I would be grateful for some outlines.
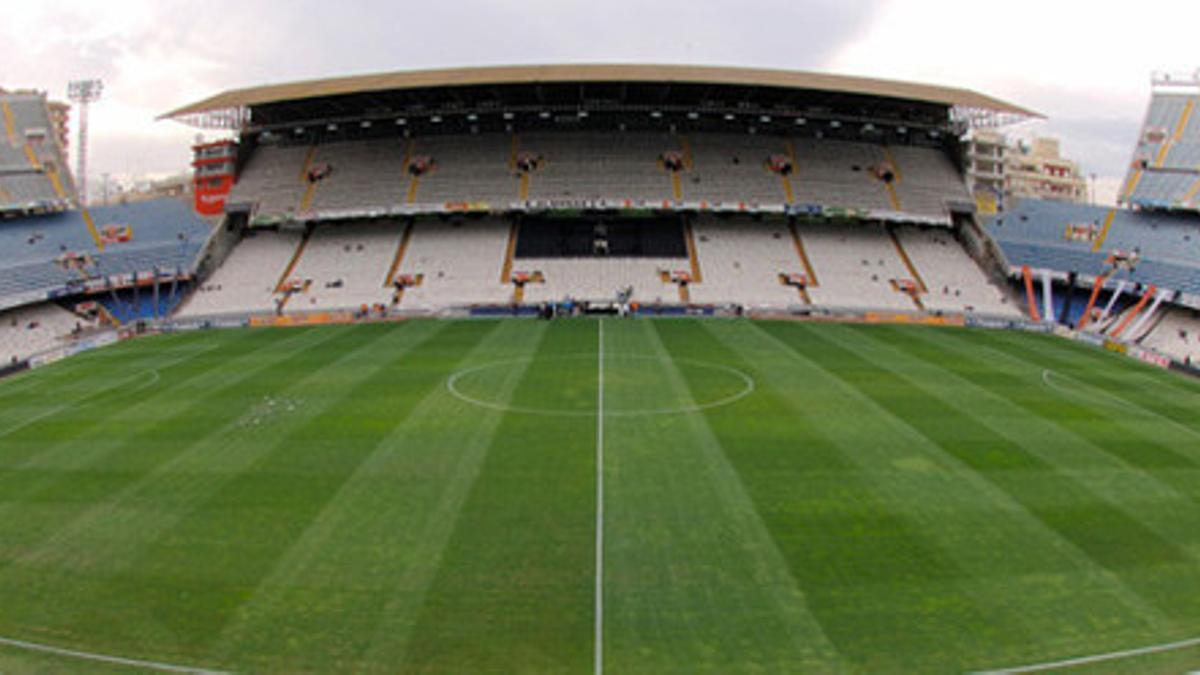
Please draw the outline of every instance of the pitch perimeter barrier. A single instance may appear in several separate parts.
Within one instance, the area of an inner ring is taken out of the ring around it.
[[[1023,320],[1014,320],[1000,321],[967,317],[966,326],[1006,330],[1019,330],[1025,332],[1052,333],[1057,336],[1128,357],[1159,368],[1173,370],[1194,376],[1200,377],[1200,368],[1178,362],[1159,352],[1137,345],[1114,340],[1098,334],[1075,330],[1064,326]]]
[[[323,312],[311,314],[263,316],[250,316],[249,321],[249,327],[280,327],[325,325],[354,323],[358,317],[354,313],[348,312]]]
[[[0,381],[6,377],[12,376],[30,369],[30,363],[26,360],[20,361],[0,366]]]
[[[1169,367],[1170,370],[1178,372],[1195,377],[1200,378],[1200,366],[1172,361]]]

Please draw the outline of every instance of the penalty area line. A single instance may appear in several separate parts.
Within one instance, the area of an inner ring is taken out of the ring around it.
[[[977,671],[974,675],[989,675],[1005,673],[1029,673],[1085,665],[1177,650],[1200,645],[1200,637],[1185,640],[1138,648],[1049,662],[1013,667],[982,671]]]
[[[227,675],[225,671],[221,671],[175,664],[128,658],[59,647],[10,638],[0,637],[0,644],[23,650],[44,653],[78,659],[112,664],[161,672],[180,673],[195,675]]]

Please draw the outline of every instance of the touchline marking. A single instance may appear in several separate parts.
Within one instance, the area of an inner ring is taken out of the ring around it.
[[[1200,432],[1177,421],[1163,414],[1122,398],[1116,395],[1067,375],[1048,369],[1043,369],[1042,380],[1047,386],[1064,395],[1102,405],[1114,406],[1141,415],[1154,417],[1190,435],[1200,437]],[[1055,377],[1074,383],[1074,388],[1065,388],[1054,383]],[[1095,391],[1080,390],[1080,385]]]
[[[596,493],[596,512],[595,575],[594,627],[595,631],[594,644],[594,675],[601,675],[603,671],[603,543],[604,515],[604,437],[604,346],[603,319],[599,319],[598,324],[599,347],[598,354],[597,430],[596,462],[597,466]]]
[[[27,418],[21,422],[0,432],[0,438],[6,437],[41,420],[68,409],[98,394],[103,393],[119,387],[121,384],[110,386],[92,394],[88,394],[71,402],[54,407],[34,416]],[[143,383],[129,391],[139,391],[152,386],[160,381],[161,377],[158,370],[149,370],[125,379],[133,379],[139,376],[149,373],[151,377],[148,382]]]
[[[1027,673],[1082,665],[1174,650],[1200,645],[1200,638],[1192,638],[1185,640],[1133,649],[1044,663],[986,671],[982,671],[975,675],[989,675],[1003,673]]]
[[[113,664],[162,672],[183,673],[195,675],[227,675],[224,671],[220,671],[144,660],[126,658],[52,646],[9,638],[0,637],[0,645],[5,645],[24,650],[46,653],[80,659]]]

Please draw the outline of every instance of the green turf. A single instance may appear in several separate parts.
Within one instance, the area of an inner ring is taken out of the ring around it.
[[[603,330],[604,462],[603,656],[606,672],[958,672],[1039,663],[1200,637],[1200,384],[1114,355],[1046,336],[961,329],[778,322],[605,320],[412,321],[405,324],[203,332],[126,342],[0,382],[0,637],[129,658],[246,672],[588,672],[593,670],[599,357]],[[0,672],[128,671],[120,667],[0,645]],[[1200,647],[1100,664],[1071,672],[1176,672],[1200,666]]]

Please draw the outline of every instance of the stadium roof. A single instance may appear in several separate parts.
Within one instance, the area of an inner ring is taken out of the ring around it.
[[[904,100],[1017,117],[1042,117],[1038,112],[967,89],[872,78],[808,72],[727,67],[627,64],[580,64],[483,67],[394,72],[265,85],[226,91],[166,113],[161,117],[183,121],[201,115],[292,101],[398,90],[462,87],[614,82],[635,83],[667,83],[822,91]]]

